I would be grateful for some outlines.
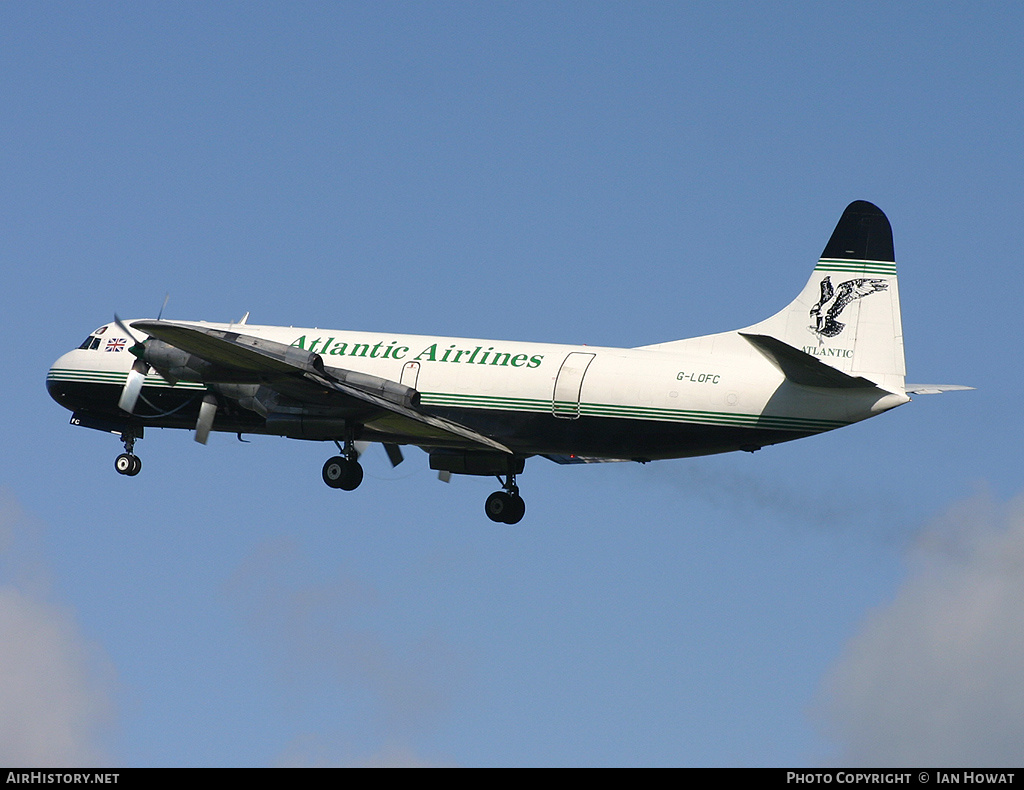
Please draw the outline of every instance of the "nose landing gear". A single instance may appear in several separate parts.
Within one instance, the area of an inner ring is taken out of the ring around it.
[[[142,463],[140,459],[136,456],[128,453],[121,453],[115,460],[115,470],[120,474],[128,476],[135,476],[141,471]]]
[[[134,445],[136,438],[135,434],[129,431],[124,431],[121,436],[126,451],[115,458],[115,469],[119,474],[127,476],[135,476],[141,471],[142,465],[141,459],[134,455]]]

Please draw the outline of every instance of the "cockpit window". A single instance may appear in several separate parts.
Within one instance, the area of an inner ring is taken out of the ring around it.
[[[79,349],[88,350],[96,350],[99,348],[101,341],[101,337],[111,325],[107,324],[102,326],[89,335],[82,343],[79,347]],[[120,348],[116,348],[115,350],[120,350]]]

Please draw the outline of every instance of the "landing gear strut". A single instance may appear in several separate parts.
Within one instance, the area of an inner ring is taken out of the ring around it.
[[[135,434],[130,431],[126,431],[121,434],[121,438],[124,444],[125,452],[117,456],[114,466],[116,471],[120,474],[127,476],[135,476],[141,471],[142,465],[141,459],[134,455],[134,444],[136,440]]]
[[[495,522],[509,524],[516,524],[524,517],[526,505],[519,493],[519,489],[515,481],[515,473],[509,470],[502,485],[504,490],[492,493],[485,502],[485,512],[490,519]],[[501,476],[497,477],[501,482]]]
[[[358,487],[363,480],[363,470],[358,461],[358,454],[355,449],[351,436],[346,438],[344,450],[339,443],[338,448],[343,454],[329,459],[323,466],[322,475],[324,482],[330,487],[350,491]]]

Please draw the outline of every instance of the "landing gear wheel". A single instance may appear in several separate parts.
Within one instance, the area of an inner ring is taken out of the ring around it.
[[[120,474],[127,476],[135,476],[141,471],[142,463],[138,457],[128,453],[121,453],[115,460],[115,470]]]
[[[363,478],[363,469],[357,461],[347,459],[341,456],[336,456],[329,459],[324,465],[322,475],[324,481],[329,487],[345,490],[353,490],[359,486]]]
[[[485,503],[485,511],[488,517],[493,521],[499,523],[503,523],[506,515],[511,506],[511,496],[502,490],[489,495]]]
[[[500,491],[490,494],[485,503],[485,512],[491,520],[498,523],[515,524],[521,520],[525,513],[525,501],[517,494],[511,494],[505,491]]]
[[[518,523],[524,517],[526,508],[524,500],[517,493],[511,496],[511,506],[505,519],[505,523],[510,525]]]
[[[516,482],[516,474],[523,471],[523,460],[509,457],[507,471],[503,480],[501,475],[495,475],[501,483],[503,490],[492,493],[485,502],[485,512],[490,519],[495,522],[509,524],[517,524],[525,515],[526,505],[519,492],[519,488]]]
[[[345,468],[347,464],[347,460],[340,456],[336,456],[329,459],[323,466],[322,475],[323,480],[329,487],[336,488],[340,488],[339,484],[343,476]]]
[[[346,462],[346,469],[338,486],[343,490],[350,491],[356,489],[361,483],[363,479],[363,470],[358,461],[351,460]]]

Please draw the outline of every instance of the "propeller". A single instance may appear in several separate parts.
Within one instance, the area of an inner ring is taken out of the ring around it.
[[[401,463],[404,459],[400,446],[392,443],[384,443],[383,446],[390,462],[393,468]]]
[[[358,461],[366,452],[373,442],[364,440],[358,440],[345,443],[354,453],[354,459],[349,453],[339,440],[333,440],[341,454],[352,460]],[[402,452],[399,446],[393,443],[381,442],[382,445],[392,466],[395,467],[404,460]]]
[[[144,360],[145,348],[145,343],[136,337],[115,312],[114,318],[116,326],[133,341],[133,345],[127,350],[136,358],[128,375],[118,402],[119,408],[129,413],[133,413],[144,382],[151,369],[148,363]]]
[[[401,449],[397,444],[389,443],[382,443],[388,458],[392,466],[395,467],[401,463],[404,459]],[[358,457],[363,455],[373,442],[360,440],[352,443]]]
[[[119,408],[128,413],[133,414],[147,375],[154,370],[163,377],[161,372],[148,364],[145,359],[146,341],[140,341],[116,313],[114,317],[116,326],[134,342],[128,350],[136,358],[128,374],[118,402]],[[217,399],[212,392],[207,391],[203,398],[196,424],[194,439],[201,444],[206,444],[213,424],[217,409]],[[167,304],[168,294],[160,311],[160,316]]]
[[[128,374],[118,402],[119,408],[129,413],[133,413],[144,382],[149,370],[149,365],[140,359],[136,359],[133,363],[132,367]]]
[[[215,396],[211,393],[207,392],[202,401],[196,425],[194,438],[196,442],[205,445],[212,427],[217,408],[217,401]]]
[[[115,312],[114,316],[115,324],[130,338],[134,341],[133,345],[128,348],[129,352],[141,360],[145,352],[145,343],[137,338],[119,316]]]

